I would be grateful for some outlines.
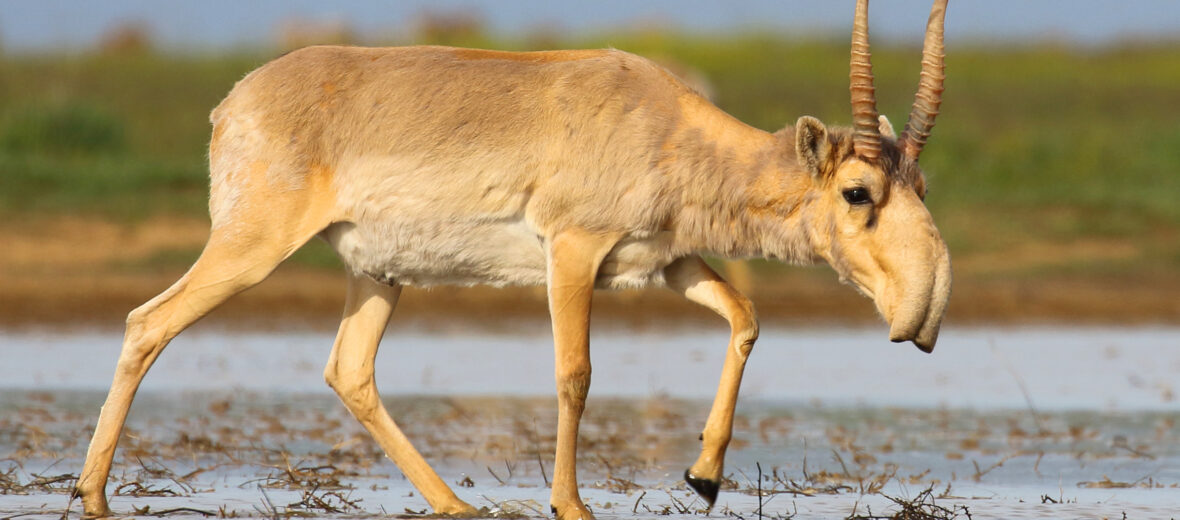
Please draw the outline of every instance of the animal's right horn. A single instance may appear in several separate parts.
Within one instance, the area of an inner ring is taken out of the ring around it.
[[[873,160],[879,156],[881,148],[881,138],[879,130],[879,120],[875,102],[875,93],[868,39],[868,0],[858,0],[855,13],[852,35],[850,69],[850,89],[854,129],[853,142],[855,154],[866,159]]]
[[[934,126],[934,120],[938,114],[944,87],[945,73],[943,37],[945,12],[948,0],[935,0],[928,22],[925,36],[919,86],[910,116],[899,142],[900,147],[905,156],[916,162]]]

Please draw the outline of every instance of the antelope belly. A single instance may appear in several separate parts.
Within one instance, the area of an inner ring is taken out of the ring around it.
[[[402,221],[371,223],[337,223],[321,233],[332,246],[349,269],[356,273],[363,273],[382,283],[416,286],[455,285],[462,286],[484,284],[495,286],[544,284],[546,277],[546,258],[542,240],[521,220],[474,222]]]

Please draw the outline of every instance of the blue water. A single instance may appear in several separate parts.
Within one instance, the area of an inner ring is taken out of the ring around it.
[[[897,510],[887,496],[912,497],[932,486],[940,507],[967,507],[973,518],[1144,518],[1171,518],[1180,507],[1180,409],[1175,398],[1180,378],[1180,328],[1063,328],[948,329],[932,355],[888,342],[883,329],[764,330],[748,367],[726,468],[737,489],[724,490],[714,512],[756,517],[758,470],[764,471],[762,506],[767,517],[834,518]],[[108,491],[136,482],[177,491],[179,496],[114,496],[115,512],[182,507],[257,516],[298,503],[303,490],[258,486],[287,467],[328,465],[340,470],[345,494],[358,505],[345,514],[310,513],[331,518],[420,511],[427,507],[323,383],[321,374],[333,337],[322,333],[256,333],[199,328],[176,339],[149,374],[133,408]],[[389,410],[448,483],[469,503],[538,518],[546,514],[555,420],[551,345],[545,334],[407,333],[390,330],[377,361],[377,381]],[[594,379],[583,428],[579,467],[584,497],[600,518],[699,517],[702,503],[680,484],[680,473],[693,461],[726,346],[724,331],[593,331]],[[120,333],[83,331],[0,332],[0,476],[22,485],[40,476],[77,473],[119,350]],[[0,496],[0,517],[58,518],[68,498],[48,489]],[[786,482],[845,485],[836,492],[805,496],[786,493]],[[859,488],[884,475],[885,486],[865,495]],[[623,489],[613,477],[636,484]]]
[[[1085,327],[948,329],[933,354],[924,354],[908,344],[889,343],[885,326],[861,329],[763,330],[746,371],[742,391],[743,399],[866,406],[938,407],[988,409],[1034,407],[1047,409],[1180,411],[1180,327],[1102,328]],[[543,324],[518,335],[461,332],[425,334],[391,328],[376,361],[377,380],[384,394],[549,396],[553,391],[552,342]],[[321,376],[334,337],[321,331],[277,334],[199,328],[182,334],[165,350],[144,381],[143,390],[252,390],[330,393]],[[634,397],[658,396],[711,399],[725,354],[728,332],[721,327],[707,330],[637,332],[614,330],[592,331],[593,396]],[[0,331],[0,389],[106,390],[122,343],[120,332]]]

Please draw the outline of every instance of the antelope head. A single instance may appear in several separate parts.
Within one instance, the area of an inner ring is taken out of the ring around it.
[[[890,337],[893,342],[911,341],[925,353],[933,350],[950,294],[951,274],[948,251],[924,203],[926,184],[918,160],[937,116],[943,90],[943,22],[946,0],[936,0],[926,29],[920,82],[909,121],[899,138],[886,118],[877,114],[867,34],[867,0],[858,0],[852,39],[850,86],[854,125],[851,130],[829,132],[818,120],[805,116],[796,123],[795,146],[799,165],[808,170],[812,178],[811,209],[807,232],[814,252],[834,267],[843,282],[850,283],[873,299],[879,312],[891,326]]]

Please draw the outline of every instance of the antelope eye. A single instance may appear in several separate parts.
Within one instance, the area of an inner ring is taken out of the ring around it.
[[[850,204],[857,205],[870,203],[871,201],[868,190],[862,187],[845,189],[842,193],[845,200]]]

